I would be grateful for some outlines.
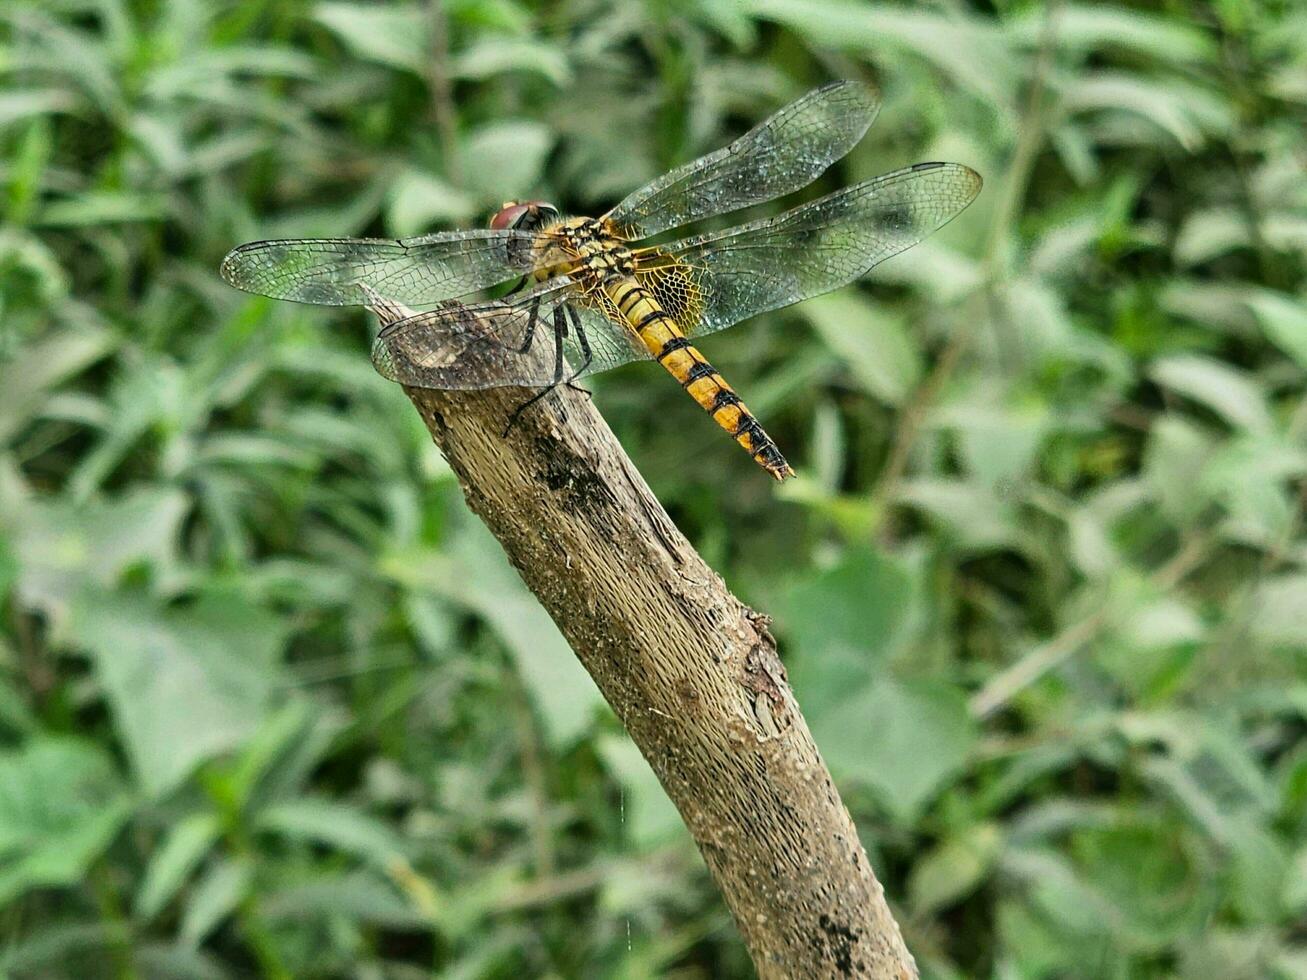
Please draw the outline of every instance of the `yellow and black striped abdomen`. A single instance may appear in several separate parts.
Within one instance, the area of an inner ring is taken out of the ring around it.
[[[655,359],[675,378],[697,403],[778,481],[793,475],[793,471],[769,436],[730,386],[686,337],[673,317],[663,310],[651,292],[635,280],[622,278],[604,285],[607,296]]]

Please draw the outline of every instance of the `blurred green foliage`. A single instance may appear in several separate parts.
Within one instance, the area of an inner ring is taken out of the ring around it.
[[[719,145],[787,100],[834,76],[876,80],[886,107],[870,136],[813,193],[919,160],[958,159],[987,176],[981,200],[939,236],[881,268],[870,283],[747,323],[705,345],[802,473],[778,491],[660,372],[638,365],[598,379],[596,401],[679,524],[742,596],[773,615],[793,682],[928,978],[1307,978],[1307,540],[1301,528],[1307,458],[1307,10],[1295,3],[901,4],[800,0],[447,0],[442,7],[341,0],[10,0],[0,7],[0,740],[0,972],[7,976],[748,977],[748,959],[674,811],[549,622],[473,518],[402,393],[371,372],[366,317],[237,295],[216,277],[217,261],[236,242],[289,235],[405,234],[482,222],[501,200],[531,195],[592,213],[659,171]]]

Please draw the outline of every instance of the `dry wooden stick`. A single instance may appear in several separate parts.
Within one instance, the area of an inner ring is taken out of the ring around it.
[[[538,404],[504,438],[505,419],[528,394],[519,389],[458,392],[405,388],[460,482],[469,504],[497,537],[524,581],[551,615],[675,803],[738,924],[761,978],[861,977],[912,980],[919,975],[860,841],[792,694],[765,618],[739,602],[676,529],[588,398],[564,387]],[[378,298],[375,308],[384,325],[410,312]]]

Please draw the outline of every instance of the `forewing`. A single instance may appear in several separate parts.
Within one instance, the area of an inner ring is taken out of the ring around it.
[[[390,323],[379,334],[372,349],[372,362],[382,376],[407,386],[453,390],[478,389],[506,386],[544,387],[563,379],[586,376],[650,355],[628,328],[611,321],[598,309],[587,307],[571,282],[553,280],[508,301],[465,305],[452,303],[439,309],[412,315]],[[585,335],[584,345],[577,334],[578,321]],[[558,358],[560,336],[562,351],[561,371]],[[373,297],[369,305],[378,306],[381,302]]]
[[[545,255],[533,248],[538,233],[489,229],[440,233],[409,239],[318,239],[259,241],[239,246],[224,258],[221,273],[231,285],[245,291],[280,299],[331,306],[367,304],[364,284],[393,300],[412,306],[436,303],[531,273]]]
[[[779,215],[722,232],[687,239],[664,248],[651,249],[649,262],[668,261],[657,257],[660,253],[688,267],[700,292],[698,317],[682,325],[688,335],[697,336],[719,330],[763,311],[783,307],[856,280],[880,262],[915,245],[966,208],[979,192],[982,178],[968,167],[950,163],[923,163],[852,186]]]
[[[785,107],[728,146],[675,169],[631,194],[607,215],[627,238],[638,239],[712,215],[730,212],[787,194],[806,186],[851,149],[862,137],[879,111],[879,99],[871,89],[859,82],[841,81],[823,86]]]

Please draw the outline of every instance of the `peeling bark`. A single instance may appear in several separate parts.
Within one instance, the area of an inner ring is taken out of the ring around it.
[[[505,419],[527,395],[520,389],[459,392],[405,389],[460,482],[468,502],[498,539],[525,582],[550,614],[675,803],[737,922],[761,978],[915,978],[918,972],[834,784],[791,692],[766,619],[737,600],[675,527],[586,396],[561,388],[524,415],[506,439],[501,435]],[[376,310],[384,324],[408,312],[380,299]]]

